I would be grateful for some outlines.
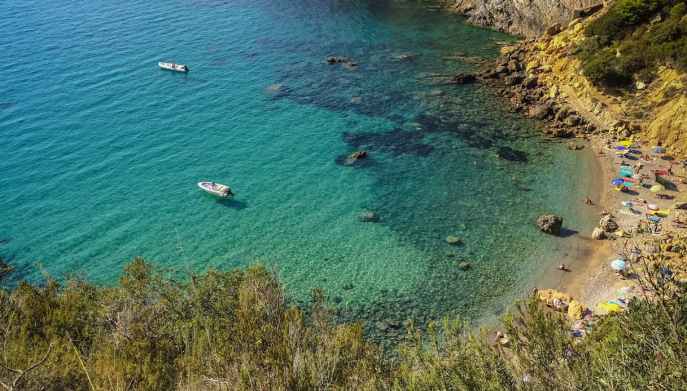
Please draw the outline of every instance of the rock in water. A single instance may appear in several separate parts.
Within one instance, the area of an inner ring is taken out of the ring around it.
[[[519,162],[523,163],[528,161],[527,153],[508,147],[498,147],[496,152],[498,156],[502,159],[509,161],[515,162]]]
[[[537,220],[537,225],[541,231],[550,234],[555,235],[559,235],[562,227],[563,219],[562,217],[550,214],[540,216]]]
[[[470,269],[471,268],[471,264],[469,262],[463,261],[458,264],[458,268],[461,270],[465,271]]]
[[[476,75],[471,74],[459,73],[452,78],[451,81],[452,84],[468,84],[473,83],[477,80],[475,76]]]
[[[549,116],[550,112],[551,114],[551,109],[550,105],[546,104],[542,104],[533,107],[529,109],[529,115],[530,117],[542,120]]]
[[[450,235],[446,238],[446,242],[451,245],[460,245],[464,242],[459,237],[451,235]]]
[[[592,239],[597,240],[603,240],[605,237],[605,233],[603,229],[598,227],[595,227],[592,233]]]
[[[379,220],[379,216],[375,213],[371,211],[363,211],[358,217],[359,221],[364,222],[378,222]]]
[[[345,159],[344,164],[347,165],[352,165],[359,161],[368,157],[368,152],[366,151],[357,151],[352,153]]]
[[[611,215],[605,215],[600,219],[599,226],[604,232],[615,232],[619,227],[617,223],[616,223]]]

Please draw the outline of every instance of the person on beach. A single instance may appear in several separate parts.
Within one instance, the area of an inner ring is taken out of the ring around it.
[[[566,264],[561,263],[558,268],[559,270],[568,272],[570,271]]]
[[[586,205],[591,205],[589,206],[593,205],[593,201],[588,197],[587,198],[586,196],[584,201]]]

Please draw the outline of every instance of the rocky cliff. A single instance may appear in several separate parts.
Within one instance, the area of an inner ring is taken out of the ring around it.
[[[512,34],[532,38],[539,36],[549,27],[556,24],[566,25],[577,16],[576,11],[585,9],[601,3],[601,0],[453,0],[449,6],[455,11],[468,17],[469,22],[481,26],[494,28]]]
[[[624,138],[632,135],[653,145],[663,145],[678,157],[687,157],[687,75],[667,67],[662,67],[657,71],[655,79],[648,83],[639,83],[633,88],[623,93],[611,93],[594,85],[582,73],[580,60],[574,55],[575,49],[585,37],[583,31],[587,21],[576,19],[560,32],[550,32],[534,40],[527,41],[502,49],[503,54],[493,69],[488,69],[480,75],[483,80],[497,86],[500,94],[511,101],[515,110],[534,118],[546,120],[546,132],[557,137],[585,136],[589,134],[605,133],[618,138]]]

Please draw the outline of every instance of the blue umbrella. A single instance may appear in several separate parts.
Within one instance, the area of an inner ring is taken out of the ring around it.
[[[622,151],[624,151],[628,149],[627,147],[621,146],[617,146],[616,145],[615,150]]]
[[[615,178],[617,179],[613,179],[611,183],[613,186],[617,186],[621,185],[625,182],[624,179],[620,178]]]
[[[612,261],[610,265],[613,270],[620,271],[625,269],[626,267],[626,262],[622,259],[617,259],[613,261]]]

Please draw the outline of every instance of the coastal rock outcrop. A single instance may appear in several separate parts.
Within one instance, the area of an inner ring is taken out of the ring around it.
[[[464,73],[460,73],[454,76],[453,76],[450,82],[452,84],[462,85],[463,84],[470,84],[476,82],[477,80],[476,76],[474,74]]]
[[[563,218],[559,216],[551,214],[541,215],[537,220],[537,225],[542,232],[556,236],[560,235],[563,221]]]
[[[559,28],[566,25],[575,18],[590,15],[603,7],[603,2],[598,0],[540,0],[535,2],[519,0],[454,0],[451,9],[468,17],[468,22],[481,26],[490,27],[512,34],[532,38],[536,37],[546,32],[549,28],[558,24]]]

